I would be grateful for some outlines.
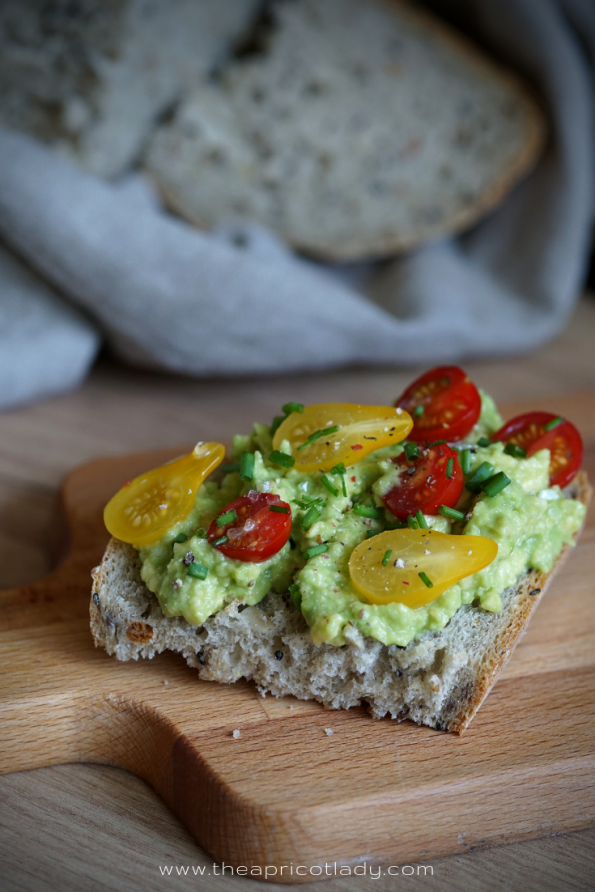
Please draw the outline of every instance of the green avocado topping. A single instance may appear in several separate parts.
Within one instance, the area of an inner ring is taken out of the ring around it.
[[[571,543],[586,513],[583,503],[564,498],[558,487],[549,487],[549,450],[542,450],[527,458],[488,438],[503,424],[492,399],[482,392],[482,416],[460,449],[466,484],[457,507],[432,516],[417,512],[408,524],[456,534],[489,536],[498,544],[498,556],[488,567],[456,583],[427,605],[413,609],[399,602],[378,605],[366,602],[351,584],[347,561],[358,544],[384,530],[405,527],[385,508],[381,497],[397,482],[400,471],[391,459],[406,449],[413,458],[415,449],[402,442],[376,451],[352,467],[335,466],[330,472],[306,474],[296,470],[288,441],[273,452],[271,427],[256,423],[250,435],[234,437],[232,469],[218,482],[210,478],[199,488],[191,514],[168,531],[156,544],[140,548],[141,576],[167,616],[182,616],[193,625],[201,625],[207,618],[235,601],[254,606],[268,593],[290,593],[292,605],[303,613],[315,642],[342,645],[356,631],[388,645],[406,645],[426,631],[442,629],[462,605],[474,603],[480,609],[496,612],[502,608],[501,594],[529,567],[548,573],[565,543]],[[291,538],[276,555],[260,563],[250,563],[226,557],[205,538],[207,528],[227,505],[250,490],[273,493],[292,506],[293,527]],[[429,588],[432,582],[421,569],[420,576]],[[297,404],[287,404],[283,410],[300,411]]]

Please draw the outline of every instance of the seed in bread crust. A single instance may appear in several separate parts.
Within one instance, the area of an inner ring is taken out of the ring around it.
[[[126,631],[127,638],[133,643],[142,644],[146,643],[153,638],[153,628],[148,624],[143,622],[135,621],[129,625]]]

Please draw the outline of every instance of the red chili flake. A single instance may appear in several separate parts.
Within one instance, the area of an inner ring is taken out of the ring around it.
[[[352,476],[351,479],[352,482],[356,482],[356,477],[354,476]]]
[[[409,582],[408,582],[404,580],[403,579],[402,584],[407,585],[409,585]]]
[[[351,447],[351,448],[354,452],[363,448],[361,444],[356,444]]]
[[[130,480],[126,481],[124,484],[125,488],[126,487],[130,486],[132,481]]]

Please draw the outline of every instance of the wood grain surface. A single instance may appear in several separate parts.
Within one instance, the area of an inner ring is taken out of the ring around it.
[[[201,436],[225,438],[257,417],[267,420],[288,397],[310,401],[320,398],[383,401],[395,396],[415,372],[348,372],[264,382],[198,382],[125,371],[104,360],[80,392],[9,413],[0,417],[0,577],[3,585],[20,585],[38,579],[49,566],[47,546],[56,482],[74,463],[105,453],[179,443]],[[0,777],[0,872],[2,889],[42,889],[165,888],[157,863],[213,865],[143,782],[113,768],[69,765]],[[546,881],[558,889],[583,889],[593,863],[593,830],[478,851],[433,862],[439,881],[413,876],[407,882],[441,888],[542,888]],[[592,355],[595,314],[592,305],[584,303],[567,333],[551,346],[531,357],[490,364],[466,364],[473,377],[500,400],[513,394],[523,401],[521,408],[550,406],[579,421],[584,398],[567,398],[571,391],[595,389],[595,366]],[[552,624],[545,608],[563,596],[560,579],[532,621],[531,630],[478,719],[497,697],[526,698],[522,682],[527,668],[538,683],[542,708],[558,734],[569,728],[577,703],[570,687],[567,700],[551,699],[551,678],[567,671],[579,681],[587,667],[581,657],[591,632],[584,628],[585,641],[576,646],[564,641],[565,626]],[[513,795],[525,770],[534,739],[520,738],[513,717],[510,738],[499,740],[501,774],[494,772],[495,791],[508,777]],[[591,787],[574,775],[578,790],[569,790],[570,777],[557,772],[558,794],[541,804],[543,817],[529,832],[548,834],[556,802],[581,801]],[[315,739],[315,768],[344,755],[346,743],[339,730],[330,738]],[[173,686],[161,683],[193,674],[165,656],[163,665],[174,674],[152,677],[154,703],[166,703]],[[97,743],[72,722],[63,733],[61,747],[84,758]],[[48,685],[52,683],[54,658],[32,635],[28,654]],[[470,795],[467,761],[454,755],[470,824],[475,824],[475,801]],[[267,719],[259,715],[254,733],[260,728],[283,727],[294,722],[277,711],[281,704],[266,698]],[[66,702],[55,702],[56,715],[36,731],[37,764],[42,764],[50,724],[73,707]],[[581,586],[585,570],[577,553],[565,569],[565,593]],[[533,776],[537,787],[550,780],[550,769],[561,756],[553,742],[544,756],[543,777]],[[333,878],[325,888],[368,889],[370,878]],[[213,888],[215,881],[171,877],[170,888]],[[136,756],[123,740],[130,728],[119,728],[119,765]],[[47,627],[60,624],[55,601],[41,604]],[[586,756],[579,748],[569,753],[563,745],[565,766],[572,771]],[[221,890],[245,884],[244,878],[225,875],[216,881]],[[457,852],[470,845],[465,825],[457,829]],[[591,411],[582,428],[593,443],[595,413]],[[26,681],[20,691],[30,710],[37,704]],[[387,876],[376,881],[375,889],[397,888],[397,881]],[[319,728],[315,711],[299,717],[313,731]],[[151,758],[149,740],[135,742],[144,759]],[[342,821],[342,811],[331,810],[323,824]],[[69,647],[75,660],[80,641],[72,630]],[[137,737],[148,719],[145,712],[135,720]],[[290,750],[284,754],[303,769],[303,758]],[[260,754],[252,754],[257,773],[265,770]],[[381,762],[387,759],[388,742],[382,737]],[[238,742],[249,749],[248,732],[244,729]],[[436,807],[442,804],[442,789],[435,789]],[[408,752],[404,744],[394,749],[392,755]],[[546,634],[547,648],[543,648],[538,634]],[[210,755],[217,763],[224,749]],[[56,534],[54,552],[62,544]],[[95,729],[104,727],[99,714]],[[359,719],[346,713],[347,722]]]
[[[595,600],[592,580],[595,573],[594,524],[588,525],[568,570],[563,569],[509,668],[463,738],[404,723],[371,720],[363,709],[329,713],[315,703],[264,699],[246,682],[225,686],[200,682],[179,657],[167,654],[150,661],[122,664],[93,648],[88,628],[89,570],[101,557],[106,538],[102,522],[102,505],[124,481],[178,454],[175,449],[93,461],[68,475],[61,495],[71,535],[70,554],[60,568],[46,580],[4,593],[0,607],[0,773],[72,762],[100,762],[128,769],[149,782],[209,853],[226,864],[275,869],[287,882],[302,881],[289,865],[400,863],[435,858],[468,847],[584,827],[595,822]],[[595,394],[574,399],[574,416],[588,437],[586,467],[595,477],[595,442],[588,420],[595,417]]]

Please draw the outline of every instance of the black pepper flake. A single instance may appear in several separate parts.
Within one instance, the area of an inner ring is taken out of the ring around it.
[[[407,470],[407,475],[409,476],[413,476],[416,472],[416,467],[412,467]]]
[[[94,592],[92,595],[93,602],[94,602],[96,606],[100,607],[100,601],[99,596],[97,592]]]
[[[197,659],[199,663],[199,664],[204,666],[206,663],[205,657],[201,654],[203,653],[198,653],[197,655]]]
[[[529,592],[530,596],[534,596],[540,593],[541,591],[541,589],[540,588],[536,588],[532,590]]]
[[[275,659],[279,661],[283,659],[283,652],[279,650],[277,650],[274,655],[275,657]]]
[[[376,437],[372,437],[364,436],[363,438],[367,440],[369,440],[376,441],[377,439]]]
[[[395,669],[395,673],[396,677],[402,677],[403,673],[399,668]]]
[[[192,551],[188,551],[183,559],[183,562],[185,566],[189,566],[190,564],[194,563],[195,559]]]

